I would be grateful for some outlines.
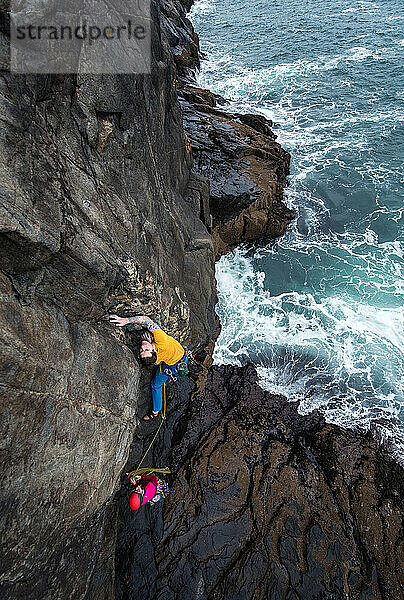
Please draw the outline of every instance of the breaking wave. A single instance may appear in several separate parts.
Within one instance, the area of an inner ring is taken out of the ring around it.
[[[230,99],[230,110],[261,113],[272,120],[279,140],[292,156],[290,183],[285,195],[286,202],[297,210],[297,218],[282,239],[240,248],[218,261],[217,270],[219,302],[217,310],[223,326],[214,355],[216,363],[242,364],[252,360],[257,366],[263,388],[299,400],[302,413],[320,407],[328,420],[346,427],[374,428],[393,443],[398,452],[403,452],[404,344],[404,252],[403,217],[404,108],[402,63],[404,55],[401,7],[396,0],[386,6],[372,2],[339,0],[333,4],[335,14],[327,14],[327,6],[316,6],[316,14],[308,14],[304,2],[283,2],[282,10],[247,1],[238,11],[238,22],[230,19],[236,7],[235,0],[211,1],[206,15],[196,2],[192,17],[207,57],[199,77],[199,83]]]

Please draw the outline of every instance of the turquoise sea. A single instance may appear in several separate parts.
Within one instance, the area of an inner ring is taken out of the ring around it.
[[[320,407],[329,421],[348,427],[371,428],[393,442],[393,452],[403,453],[404,339],[404,191],[404,6],[401,0],[339,0],[318,2],[298,0],[196,0],[190,17],[201,39],[201,49],[205,54],[198,82],[232,101],[229,110],[261,113],[274,121],[278,141],[292,154],[291,177],[285,200],[298,214],[285,237],[240,248],[220,260],[217,269],[219,302],[217,310],[223,327],[215,352],[215,363],[242,364],[250,360],[258,366],[262,387],[300,401],[300,411],[304,413]]]

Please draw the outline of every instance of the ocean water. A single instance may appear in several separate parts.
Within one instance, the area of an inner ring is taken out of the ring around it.
[[[291,174],[284,201],[297,210],[297,217],[283,238],[242,247],[220,260],[217,266],[219,302],[217,309],[223,328],[215,350],[215,363],[243,364],[250,360],[258,366],[262,387],[299,401],[302,414],[320,407],[328,421],[347,427],[372,428],[391,441],[394,453],[403,456],[404,336],[404,194],[404,6],[401,0],[338,0],[319,2],[296,0],[197,0],[190,14],[206,57],[199,75],[199,83],[231,100],[230,110],[261,113],[273,120],[279,143],[292,154]]]

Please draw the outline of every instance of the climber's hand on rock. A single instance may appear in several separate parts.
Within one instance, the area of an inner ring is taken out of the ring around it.
[[[122,327],[128,324],[129,323],[129,319],[125,317],[119,317],[118,315],[112,314],[109,317],[111,323],[112,323],[119,327]]]

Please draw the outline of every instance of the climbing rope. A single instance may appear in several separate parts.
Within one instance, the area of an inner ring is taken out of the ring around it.
[[[154,472],[159,473],[169,474],[170,472],[169,467],[159,468],[150,467],[146,468],[140,468],[144,460],[152,446],[162,426],[165,419],[166,411],[166,386],[164,382],[163,387],[163,413],[161,421],[159,426],[153,438],[141,460],[137,468],[133,471],[127,474],[129,479],[137,475],[142,474],[146,474],[148,475]]]

